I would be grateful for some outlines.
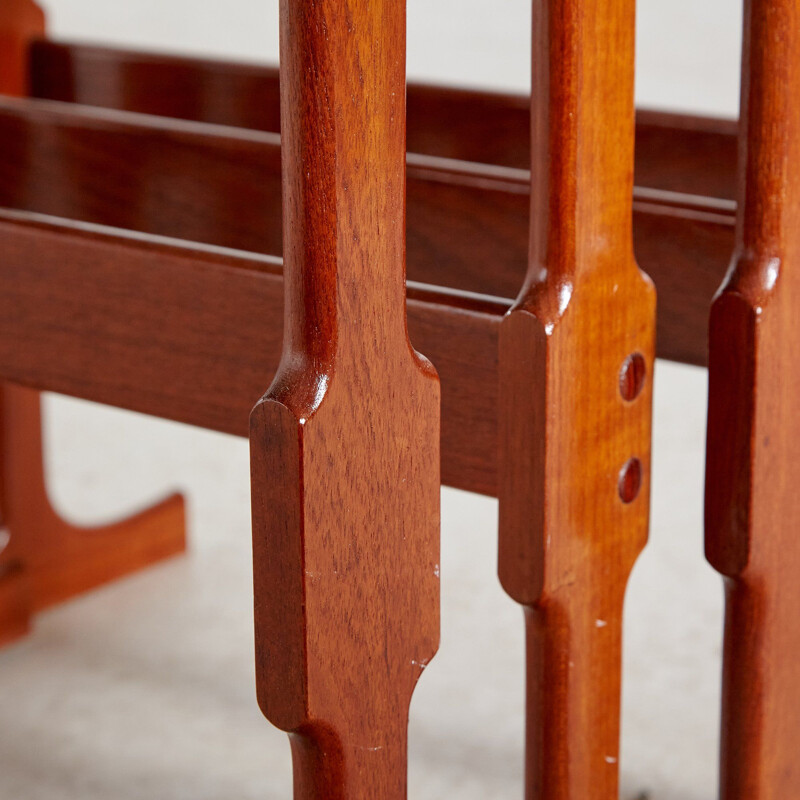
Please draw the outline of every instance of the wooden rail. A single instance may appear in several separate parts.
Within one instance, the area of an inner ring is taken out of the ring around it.
[[[271,134],[46,102],[1,100],[0,105],[0,146],[8,156],[0,166],[0,206],[20,209],[267,254],[281,255],[280,154],[278,137]],[[529,172],[410,154],[408,158],[408,276],[413,281],[509,299],[515,297],[524,276],[528,245]],[[707,306],[726,269],[733,242],[735,204],[731,201],[705,199],[640,188],[634,194],[634,238],[637,257],[659,287],[659,356],[692,363],[706,363]]]
[[[278,67],[189,58],[91,46],[66,42],[41,41],[34,44],[31,53],[32,92],[35,97],[273,132],[280,131]],[[408,150],[414,153],[527,170],[530,165],[530,102],[529,97],[411,83],[408,87]],[[636,140],[636,184],[643,187],[721,198],[735,197],[736,121],[639,110],[637,117]]]
[[[282,341],[283,281],[280,259],[167,240],[12,212],[0,212],[0,239],[5,263],[0,273],[0,375],[35,388],[51,390],[246,437],[249,412],[276,372]],[[412,284],[408,286],[409,325],[412,342],[435,358],[443,385],[442,479],[446,484],[493,495],[496,484],[496,431],[497,329],[508,304],[499,300]],[[194,387],[197,395],[190,404],[185,395]],[[189,325],[184,317],[187,307],[193,311]]]
[[[0,388],[0,523],[9,539],[0,552],[0,643],[11,641],[26,633],[35,612],[185,549],[185,523],[182,498],[178,494],[119,523],[83,529],[60,517],[49,500],[44,459],[41,401],[38,393],[6,382]],[[0,89],[5,95],[24,96],[30,91],[28,56],[31,39],[43,34],[45,20],[41,8],[31,0],[8,0],[0,6]]]

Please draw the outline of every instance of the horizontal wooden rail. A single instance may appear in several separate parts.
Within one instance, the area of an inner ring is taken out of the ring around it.
[[[278,367],[282,339],[283,283],[280,259],[237,252],[22,213],[0,211],[0,246],[4,257],[0,275],[0,377],[42,390],[50,390],[241,436],[248,436],[248,416]],[[488,494],[495,494],[496,458],[497,329],[508,304],[495,299],[408,284],[409,331],[413,344],[435,361],[442,383],[442,481],[449,485]]]
[[[0,167],[0,206],[261,253],[281,254],[280,143],[275,134],[43,101],[0,101],[0,147],[6,155]],[[524,277],[528,239],[529,172],[410,154],[408,158],[408,276],[411,281],[504,298],[514,298]],[[710,301],[725,272],[732,246],[735,207],[732,201],[706,199],[637,188],[634,209],[635,248],[639,263],[655,279],[659,292],[659,356],[692,363],[705,363],[707,318]]]
[[[76,44],[42,41],[35,43],[31,53],[32,94],[36,97],[274,132],[279,131],[279,73],[276,67],[162,55]],[[530,123],[529,100],[526,96],[474,91],[411,83],[408,88],[408,148],[410,152],[495,165],[527,169],[530,163]],[[639,186],[724,198],[735,197],[736,151],[736,122],[639,110],[637,122],[636,149],[636,182]]]

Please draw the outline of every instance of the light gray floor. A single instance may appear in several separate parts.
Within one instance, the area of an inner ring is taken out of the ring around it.
[[[244,441],[55,397],[47,403],[53,492],[64,513],[85,522],[103,520],[178,485],[190,496],[191,554],[41,616],[33,637],[0,653],[0,799],[52,800],[289,798],[289,752],[284,738],[259,717],[253,691],[247,449]],[[702,479],[706,372],[662,362],[658,363],[651,544],[634,571],[627,603],[623,755],[623,799],[708,800],[715,795],[721,602],[720,582],[702,558]],[[501,592],[495,576],[496,501],[443,489],[442,649],[420,682],[411,710],[410,797],[480,799],[521,797],[523,667],[521,613]],[[736,114],[739,3],[640,2],[639,99],[646,104]],[[55,33],[246,57],[274,55],[275,2],[143,0],[135,4],[100,3],[93,0],[49,0]],[[527,0],[410,0],[409,64],[413,75],[522,89],[527,82]]]

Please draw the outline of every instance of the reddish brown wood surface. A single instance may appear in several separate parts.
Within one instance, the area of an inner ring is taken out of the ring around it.
[[[43,41],[35,43],[31,56],[32,92],[38,97],[275,132],[279,131],[278,69],[274,67],[172,56],[62,42]],[[528,170],[530,162],[530,106],[529,97],[411,83],[408,87],[408,148],[410,152]],[[636,182],[639,186],[713,197],[730,198],[735,195],[736,122],[639,109],[636,134]]]
[[[635,182],[636,186],[714,198],[732,199],[736,196],[737,120],[700,117],[648,110],[637,110],[635,149]]]
[[[182,498],[176,495],[151,509],[122,522],[89,530],[76,527],[61,519],[50,504],[46,489],[40,399],[38,393],[10,384],[3,384],[0,408],[2,419],[2,462],[0,488],[2,523],[9,538],[0,558],[0,643],[9,641],[27,632],[33,612],[180,551],[185,548],[185,530]],[[31,38],[42,35],[45,17],[33,2],[5,2],[0,10],[0,89],[6,94],[20,96],[29,90],[27,78],[27,51]],[[13,153],[5,151],[2,158],[13,158]]]
[[[4,100],[0,102],[0,138],[5,156],[0,165],[0,205],[230,247],[281,254],[280,178],[279,136],[144,117],[42,102]]]
[[[8,156],[0,166],[0,204],[171,236],[278,255],[282,249],[281,232],[279,155],[276,136],[104,111],[80,110],[73,106],[0,102],[0,146]],[[515,297],[524,275],[528,242],[529,172],[409,155],[408,186],[408,265],[410,280],[508,298]],[[659,324],[659,355],[693,363],[706,363],[708,305],[726,270],[733,244],[734,208],[732,201],[713,201],[640,189],[635,193],[634,220],[635,248],[640,260],[660,287]]]
[[[35,612],[185,550],[184,502],[181,495],[175,494],[149,509],[115,524],[86,529],[71,525],[56,514],[48,500],[42,465],[43,442],[38,393],[15,386],[4,393],[2,443],[5,469],[2,490],[4,522],[10,533],[9,558],[20,566],[27,584],[25,590],[29,613]]]
[[[532,182],[530,267],[525,287],[501,326],[500,337],[500,578],[508,593],[525,607],[528,643],[526,796],[531,800],[611,800],[618,795],[619,722],[622,612],[627,577],[647,538],[650,458],[650,422],[656,298],[651,282],[637,269],[632,253],[633,101],[634,0],[539,0],[534,3],[532,138]]]
[[[26,440],[40,435],[41,419],[38,396],[28,392],[25,396],[30,406],[25,416],[31,429],[23,429],[20,433],[23,449],[14,453],[3,443],[0,472],[0,511],[5,535],[10,538],[0,551],[0,644],[10,641],[26,633],[30,625],[32,598],[27,573],[24,568],[20,550],[22,542],[15,540],[18,533],[24,535],[24,531],[15,531],[13,539],[8,524],[8,493],[5,489],[9,474],[19,469],[19,465],[12,462],[14,457],[21,455],[37,464],[37,471],[43,472],[43,451],[29,453],[24,449]],[[0,91],[6,95],[23,96],[28,92],[28,50],[31,39],[43,35],[45,21],[43,11],[31,0],[11,0],[0,7]],[[7,427],[7,408],[22,399],[16,388],[4,383],[0,388],[0,413],[3,419],[3,426]]]
[[[745,0],[740,185],[740,210],[732,269],[712,309],[710,328],[710,375],[706,499],[706,549],[710,562],[725,576],[726,598],[720,798],[724,800],[761,800],[800,795],[800,623],[800,545],[796,536],[800,518],[798,440],[800,436],[800,336],[796,312],[800,298],[800,184],[800,103],[795,80],[800,71],[800,6],[793,0]]]
[[[412,168],[409,177],[409,276],[414,280],[512,298],[518,291],[527,254],[529,176],[496,170],[497,165],[528,171],[530,132],[529,99],[524,97],[412,84],[408,88],[408,150],[413,153],[494,165],[491,182],[473,170],[466,175],[454,166],[438,173],[436,183],[418,181],[422,173]],[[706,364],[708,307],[727,267],[733,242],[733,205],[698,197],[730,199],[735,196],[736,152],[736,122],[638,110],[636,133],[634,240],[637,259],[659,287],[658,346],[661,357],[698,364]],[[200,60],[65,43],[39,42],[32,51],[33,92],[42,97],[269,131],[279,130],[278,71],[272,67]],[[162,233],[210,241],[279,254],[280,227],[251,200],[241,209],[234,191],[218,206],[202,186],[186,192],[179,203],[185,210],[189,194],[197,199],[191,213],[177,214],[169,208],[172,191],[159,192],[165,207],[155,209],[152,196],[147,204]],[[89,171],[89,175],[102,176],[130,160],[109,157],[107,164]],[[130,206],[119,200],[102,204],[107,213],[124,213]],[[236,216],[234,221],[207,221],[206,204],[215,214]],[[655,194],[652,189],[699,196],[684,199]],[[115,186],[140,185],[128,176],[107,182]],[[211,182],[216,198],[226,189]],[[255,192],[246,186],[241,193],[251,199]],[[95,147],[98,159],[106,148]],[[173,185],[187,180],[183,174]]]
[[[20,96],[28,94],[29,86],[29,67],[28,50],[30,43],[34,38],[42,36],[45,23],[44,14],[33,0],[5,0],[0,7],[0,89],[2,93]]]
[[[12,342],[20,341],[22,298],[34,298],[43,323],[8,354],[7,366],[27,383],[244,435],[247,412],[278,363],[281,325],[281,281],[238,271],[230,286],[207,267],[190,277],[191,247],[177,270],[171,260],[134,267],[147,259],[137,249],[124,256],[126,236],[101,246],[100,240],[67,242],[69,225],[35,251],[39,271],[48,277],[37,286],[25,252],[33,232],[6,225],[4,235],[21,237],[8,251],[6,297],[13,298],[0,320]],[[282,248],[275,209],[280,190],[273,136],[106,113],[0,102],[0,141],[11,158],[0,162],[0,204],[21,205],[58,214],[253,249]],[[413,159],[409,174],[409,278],[502,297],[512,297],[521,280],[527,247],[529,174]],[[490,314],[476,313],[475,305],[450,291],[422,303],[418,285],[411,290],[410,320],[412,341],[438,365],[443,384],[443,480],[451,485],[491,494],[496,493],[496,315],[512,301],[496,300]],[[704,361],[708,302],[721,278],[732,245],[733,219],[730,205],[698,202],[680,205],[681,200],[639,190],[636,206],[637,251],[657,279],[662,293],[659,316],[662,355],[696,363]],[[260,298],[271,311],[275,347],[237,353],[235,340],[226,335],[213,345],[202,335],[206,352],[215,353],[217,368],[210,374],[196,357],[184,358],[192,331],[218,330],[225,318],[241,329],[242,341],[257,342],[259,334],[243,310]],[[189,294],[204,326],[181,326],[178,315],[165,324],[156,311],[159,292],[172,299],[179,314],[179,289]],[[215,388],[186,408],[192,383]],[[116,293],[87,292],[83,288],[111,281],[120,287]],[[136,269],[144,270],[151,290],[145,295],[136,291]],[[138,335],[125,338],[117,322],[129,317]],[[78,337],[73,357],[62,359],[66,337]],[[95,346],[100,333],[114,348]],[[216,309],[204,298],[225,298]],[[150,320],[152,331],[144,331],[142,319]],[[143,311],[132,315],[128,300]],[[248,300],[251,281],[259,290]],[[91,362],[92,376],[79,372]],[[132,382],[142,389],[125,394]],[[128,378],[121,364],[132,364]]]
[[[404,292],[405,146],[405,3],[388,0],[310,4],[297,0],[282,0],[281,9],[282,85],[286,275],[286,326],[281,367],[269,391],[253,411],[251,429],[252,454],[257,686],[261,708],[272,722],[291,733],[296,798],[367,800],[406,797],[407,712],[415,682],[438,647],[439,555],[439,383],[432,367],[411,349],[406,331]]]
[[[0,246],[4,255],[0,279],[0,374],[27,386],[59,392],[246,437],[249,414],[278,365],[282,336],[283,283],[280,260],[45,219],[33,220],[11,212],[0,212]],[[410,284],[407,291],[411,342],[435,359],[443,385],[442,479],[446,484],[491,495],[496,489],[497,330],[507,302]],[[86,290],[101,285],[103,292]],[[188,400],[193,387],[198,396]]]
[[[266,376],[273,376],[280,355],[283,287],[279,260],[240,253],[223,255],[190,244],[149,242],[113,231],[93,232],[57,220],[23,223],[19,214],[0,213],[0,231],[5,265],[0,274],[0,373],[30,386],[57,391],[240,435],[247,435],[247,413],[261,393]],[[446,484],[487,494],[496,494],[497,327],[511,301],[467,296],[454,290],[437,290],[412,283],[409,287],[409,323],[412,342],[436,363],[442,382],[442,480]],[[729,236],[729,222],[701,212],[692,224],[696,245],[681,252],[681,222],[664,207],[652,224],[664,230],[676,263],[717,253]],[[677,274],[670,280],[676,297],[682,293],[689,320],[704,314],[702,294],[687,296]],[[716,274],[698,269],[710,297]],[[677,306],[669,319],[677,332],[683,323]],[[185,401],[193,386],[203,386],[203,393],[191,403]],[[187,325],[181,311],[191,307],[193,322]],[[98,284],[110,289],[104,293],[85,290]],[[132,336],[119,323],[127,319]]]

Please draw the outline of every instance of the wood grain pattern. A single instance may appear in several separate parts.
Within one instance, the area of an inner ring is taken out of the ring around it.
[[[0,205],[263,253],[282,253],[278,139],[273,135],[45,103],[23,104],[0,100],[0,147],[9,157],[0,164]],[[408,171],[408,276],[413,281],[513,299],[524,277],[528,245],[530,172],[410,155]],[[634,194],[634,238],[637,255],[659,288],[659,354],[663,357],[700,364],[706,363],[708,307],[729,263],[735,223],[734,202],[690,197],[639,188]]]
[[[45,479],[41,402],[38,393],[12,384],[3,384],[0,393],[2,464],[0,471],[0,503],[2,522],[9,539],[0,556],[0,643],[9,642],[28,631],[32,615],[43,608],[185,550],[185,522],[182,496],[174,495],[149,509],[115,524],[86,529],[72,525],[57,514],[49,500]],[[32,38],[43,35],[45,19],[41,9],[32,2],[11,1],[0,7],[0,89],[6,95],[23,96],[29,92],[28,51]],[[14,159],[14,152],[4,151],[3,160]]]
[[[21,399],[31,404],[25,417],[30,428],[19,431],[24,448],[20,451],[10,450],[3,442],[0,469],[0,521],[9,540],[0,549],[0,646],[29,632],[32,609],[31,592],[27,573],[23,565],[18,535],[24,536],[25,530],[11,532],[8,525],[9,509],[9,498],[6,486],[10,475],[19,469],[19,464],[14,463],[14,457],[31,458],[39,472],[43,471],[43,454],[40,447],[35,453],[27,453],[24,442],[41,434],[41,417],[38,395],[27,393],[22,399],[15,386],[3,383],[0,387],[0,425],[7,427],[7,409]],[[29,89],[28,50],[32,38],[43,35],[45,22],[43,11],[31,0],[11,0],[0,5],[0,93],[18,97],[26,95]]]
[[[530,103],[526,96],[480,92],[411,83],[408,88],[408,148],[411,153],[493,165],[490,182],[474,169],[466,176],[453,165],[438,173],[437,182],[418,180],[425,162],[412,157],[409,177],[408,266],[412,280],[510,298],[517,295],[527,255],[529,191]],[[726,270],[733,245],[734,206],[714,199],[730,200],[736,196],[736,121],[641,110],[636,115],[634,247],[637,258],[659,289],[657,345],[660,357],[696,364],[707,363],[707,310]],[[40,97],[268,131],[279,131],[278,70],[274,67],[205,60],[42,40],[32,50],[33,92]],[[168,208],[152,209],[154,219],[173,230],[143,229],[192,239],[222,230],[228,238],[248,219],[248,208],[241,209],[233,223],[207,222],[203,204],[215,209],[202,189],[191,192],[201,207],[183,220]],[[211,243],[250,248],[246,241],[257,239],[256,251],[280,254],[280,224],[271,224],[274,213],[260,213],[253,229],[237,242],[215,240]],[[218,213],[237,208],[237,194],[231,194]],[[126,202],[108,202],[106,209],[127,209]],[[513,179],[498,166],[520,169]],[[174,225],[186,227],[197,220],[187,236]],[[88,174],[105,175],[109,165]],[[130,180],[114,180],[115,186],[130,185]],[[697,196],[681,199],[662,192]],[[126,164],[124,157],[111,164]]]
[[[34,232],[8,224],[3,236],[20,236],[15,247],[8,243],[6,296],[12,299],[0,320],[12,342],[20,336],[20,301],[34,298],[43,315],[38,332],[25,334],[30,345],[8,354],[8,366],[26,383],[244,435],[248,411],[278,366],[282,281],[259,274],[233,279],[230,287],[206,266],[191,277],[192,248],[187,246],[179,270],[169,258],[161,268],[139,252],[141,241],[125,256],[130,239],[120,235],[72,241],[72,226],[47,224],[51,233],[36,250],[38,274],[24,254]],[[281,245],[273,208],[280,191],[276,152],[272,154],[269,135],[246,133],[229,137],[216,128],[102,114],[0,103],[0,138],[7,153],[19,155],[0,167],[0,202],[50,210],[54,213],[187,238],[205,237],[255,249]],[[421,301],[421,285],[412,286],[409,310],[412,342],[436,362],[443,382],[442,477],[448,485],[496,494],[496,316],[510,305],[524,272],[530,173],[512,174],[420,161],[409,170],[409,279],[496,295],[491,314],[478,313],[452,288]],[[697,364],[706,361],[707,306],[729,260],[734,224],[732,206],[705,202],[679,206],[677,199],[639,192],[635,208],[637,249],[663,291],[659,314],[660,354]],[[195,357],[184,359],[191,331],[219,330],[224,319],[241,328],[241,341],[254,343],[243,355],[229,335],[211,344],[202,333],[203,348],[220,363],[232,366],[210,375]],[[204,323],[182,329],[178,316],[166,323],[155,310],[159,291],[179,308],[179,286]],[[243,310],[256,301],[266,303],[275,325],[274,348],[257,347],[259,333]],[[94,283],[119,285],[117,293],[82,293],[85,310],[76,305],[80,287]],[[62,336],[78,338],[74,359],[60,362]],[[193,385],[214,386],[188,409],[185,400]],[[138,337],[124,338],[116,320],[131,317]],[[135,291],[137,263],[151,290],[145,295]],[[92,347],[92,320],[111,347]],[[142,319],[152,320],[149,335],[164,343],[147,345]],[[242,270],[258,267],[258,257],[240,259]],[[124,301],[130,296],[143,311],[132,316]],[[45,285],[32,287],[29,278],[46,273]],[[155,191],[148,190],[146,164],[152,169]],[[125,399],[134,375],[141,389]],[[92,375],[79,376],[80,365],[92,363]],[[211,308],[206,297],[223,297],[219,308]],[[121,365],[132,364],[129,378]],[[177,373],[192,380],[175,382]],[[250,300],[251,280],[258,288]],[[52,248],[64,248],[61,259]],[[60,328],[49,321],[65,320]]]
[[[734,120],[693,116],[649,110],[637,110],[635,149],[635,186],[720,199],[732,199],[736,197],[736,175],[738,122]]]
[[[0,212],[0,231],[5,265],[0,274],[0,373],[26,385],[66,393],[245,437],[248,413],[277,368],[281,348],[283,291],[280,260],[242,253],[223,253],[205,247],[11,212]],[[407,291],[411,342],[435,362],[442,382],[442,481],[448,485],[488,494],[497,493],[497,333],[500,320],[512,301],[410,283]],[[682,221],[664,210],[652,218],[674,250],[676,263],[719,252],[730,233],[728,222],[703,213],[691,224],[695,245],[680,251]],[[686,297],[687,319],[706,314],[701,295]],[[716,273],[696,270],[710,297]],[[185,306],[192,309],[194,323],[186,326],[180,313]],[[681,331],[680,308],[674,308],[670,320]],[[189,404],[185,397],[198,385],[204,391]],[[85,292],[84,286],[108,286],[105,292]],[[685,296],[676,274],[669,285]],[[129,321],[131,336],[119,324],[121,318]],[[216,365],[212,372],[205,368],[203,358]],[[689,353],[696,342],[683,340]]]
[[[408,150],[413,153],[409,177],[408,266],[410,279],[508,298],[517,295],[527,255],[528,239],[530,112],[527,97],[412,84],[408,88]],[[731,199],[736,196],[736,121],[641,110],[637,112],[635,163],[634,246],[637,259],[659,289],[657,344],[660,357],[696,364],[707,362],[707,320],[709,304],[727,269],[735,224]],[[195,59],[43,40],[32,48],[33,92],[40,97],[268,131],[279,130],[278,70],[273,67]],[[254,202],[241,209],[233,192],[218,211],[202,186],[191,191],[196,207],[183,217],[170,208],[171,192],[159,192],[163,207],[155,208],[152,196],[147,205],[158,228],[141,229],[192,239],[214,233],[213,243],[280,254],[280,225],[272,222],[275,212],[257,212],[252,226],[246,223]],[[418,154],[494,165],[489,174],[457,169],[454,164],[438,172],[434,183]],[[110,158],[106,164],[79,171],[90,181],[129,161]],[[106,213],[125,213],[132,205],[122,200],[103,204]],[[205,206],[220,214],[235,213],[235,221],[211,220]],[[138,185],[128,178],[108,181],[115,186]],[[95,143],[92,153],[102,154],[110,146]],[[248,199],[256,195],[251,187],[243,187]],[[226,188],[210,182],[217,194]],[[517,173],[499,170],[499,166],[517,169]],[[182,156],[168,163],[183,163]],[[696,197],[675,197],[672,192]]]
[[[286,324],[281,367],[269,391],[253,411],[251,429],[258,702],[268,719],[291,734],[295,773],[295,798],[361,799],[406,797],[407,712],[415,683],[439,645],[439,384],[434,368],[411,349],[406,330],[404,293],[405,145],[405,3],[394,0],[333,0],[323,3],[281,1],[282,88],[286,275]]]
[[[2,407],[4,472],[2,490],[4,521],[10,533],[8,559],[20,565],[26,584],[27,613],[31,614],[181,552],[185,551],[185,517],[183,496],[173,494],[151,507],[116,523],[89,528],[74,526],[60,517],[49,503],[44,477],[42,428],[38,393],[18,386],[6,388]]]
[[[195,245],[0,210],[0,244],[4,257],[0,278],[0,375],[27,386],[62,393],[241,436],[248,436],[248,414],[276,372],[281,352],[284,287],[280,259]],[[486,494],[496,492],[497,333],[508,302],[411,284],[408,288],[408,314],[411,342],[435,359],[442,382],[442,479],[446,484]],[[86,292],[86,286],[104,286],[104,292]],[[185,309],[193,312],[187,323]]]
[[[36,97],[273,132],[280,131],[279,94],[279,71],[277,67],[174,56],[67,42],[37,41],[31,51],[32,94]],[[408,151],[414,153],[528,170],[530,163],[530,97],[412,83],[408,84]],[[719,198],[735,197],[736,151],[736,121],[642,110],[637,111],[635,179],[638,186]]]
[[[725,578],[726,597],[720,797],[724,800],[760,800],[797,796],[800,791],[800,661],[800,581],[800,551],[796,531],[800,521],[800,500],[795,483],[800,472],[797,443],[800,433],[796,402],[800,391],[800,332],[795,321],[800,294],[800,237],[796,223],[800,215],[800,102],[794,80],[800,72],[800,6],[793,0],[746,0],[742,93],[740,209],[732,268],[713,306],[710,324],[710,378],[706,493],[706,550],[709,560]]]
[[[651,282],[637,269],[632,250],[634,1],[630,0],[538,0],[534,4],[532,146],[531,239],[528,279],[500,331],[500,579],[507,592],[525,607],[528,645],[526,796],[531,800],[611,800],[618,797],[619,717],[623,601],[628,575],[647,538],[655,297]],[[635,355],[645,375],[637,395],[626,401],[620,391],[629,384],[622,367]]]

